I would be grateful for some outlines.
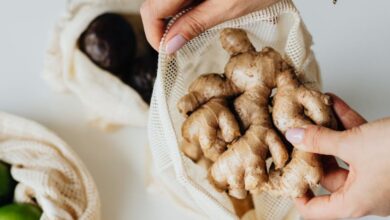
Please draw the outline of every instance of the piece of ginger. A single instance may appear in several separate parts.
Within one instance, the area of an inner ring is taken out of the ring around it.
[[[248,191],[255,193],[266,190],[282,195],[297,197],[303,195],[309,187],[318,183],[322,175],[321,164],[317,155],[307,153],[294,149],[291,157],[277,132],[285,133],[287,129],[314,123],[328,127],[335,128],[336,124],[330,105],[329,97],[318,92],[307,88],[299,82],[292,67],[273,49],[268,47],[257,53],[244,30],[228,28],[221,32],[220,39],[223,47],[231,56],[226,66],[224,75],[214,74],[203,75],[190,86],[189,93],[179,100],[178,109],[183,115],[196,114],[206,102],[214,98],[234,98],[234,109],[240,120],[244,134],[229,145],[227,150],[218,153],[218,157],[213,158],[214,162],[209,170],[209,179],[219,190],[227,190],[230,195],[237,198],[245,198]],[[265,161],[271,153],[275,169],[269,177]],[[277,91],[273,99],[272,118],[269,109],[270,96],[272,92],[276,87]],[[200,153],[206,153],[201,148]],[[208,127],[212,130],[218,128]],[[289,164],[285,165],[290,158]]]
[[[198,109],[186,119],[182,126],[182,130],[183,142],[181,148],[184,153],[190,158],[195,161],[199,161],[202,156],[214,162],[226,149],[228,144],[240,136],[240,128],[234,116],[227,106],[226,100],[215,98],[209,101]]]
[[[277,91],[273,99],[273,111],[272,113],[274,124],[283,135],[289,128],[301,128],[314,123],[323,126],[335,129],[337,128],[337,124],[331,108],[331,101],[330,97],[319,92],[307,88],[299,82],[294,73],[292,67],[281,73],[277,77]],[[291,197],[299,197],[305,194],[309,187],[317,185],[323,174],[322,168],[319,155],[305,152],[294,148],[291,157],[291,161],[280,171],[271,172],[270,182],[266,190],[278,195],[287,195]]]

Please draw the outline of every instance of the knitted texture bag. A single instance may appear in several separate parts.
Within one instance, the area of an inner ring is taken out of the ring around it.
[[[15,190],[14,196],[15,202],[28,203],[37,203],[43,211],[42,220],[100,220],[100,202],[98,192],[93,179],[80,159],[62,140],[53,133],[37,123],[8,114],[0,112],[0,160],[5,162],[11,165],[11,175],[18,183]]]
[[[181,140],[181,126],[184,120],[176,108],[177,101],[185,94],[190,83],[202,73],[224,73],[224,67],[228,60],[229,56],[223,49],[219,41],[219,34],[222,29],[228,27],[244,29],[257,50],[267,46],[271,46],[281,53],[296,69],[299,79],[310,87],[320,87],[319,70],[314,55],[311,50],[312,40],[296,8],[290,0],[283,0],[267,8],[236,19],[225,22],[206,31],[189,42],[173,56],[167,55],[165,51],[165,38],[161,42],[157,76],[150,109],[149,126],[149,137],[154,165],[154,176],[161,187],[179,204],[188,211],[192,212],[197,218],[226,219],[235,219],[236,217],[227,195],[216,191],[207,180],[207,171],[194,163],[180,152],[179,148]],[[243,218],[272,219],[298,218],[290,199],[273,197],[264,193],[254,197],[255,209],[255,218],[252,213]],[[173,18],[171,25],[181,15],[180,14]]]
[[[50,84],[52,88],[58,91],[67,91],[76,95],[81,101],[85,107],[90,122],[96,126],[106,130],[110,130],[125,125],[142,126],[146,126],[148,114],[148,106],[137,92],[129,86],[125,84],[115,76],[95,65],[78,47],[78,39],[91,22],[98,16],[105,13],[110,12],[118,13],[124,15],[138,14],[140,4],[142,0],[99,0],[93,1],[81,0],[69,1],[67,12],[58,20],[51,34],[51,38],[46,52],[44,64],[43,78]],[[142,23],[140,19],[128,17],[129,21],[135,30],[136,34],[143,34]],[[147,43],[138,41],[138,45],[144,45]],[[138,40],[144,40],[142,36]]]

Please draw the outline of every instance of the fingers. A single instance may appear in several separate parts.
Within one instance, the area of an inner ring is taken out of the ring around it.
[[[341,192],[337,192],[329,195],[320,196],[312,198],[311,196],[307,196],[300,198],[296,199],[295,203],[298,210],[305,219],[335,219],[344,217],[345,210],[343,209],[345,206],[345,195]]]
[[[348,176],[349,171],[342,168],[341,169],[334,156],[322,156],[321,159],[324,171],[324,174],[320,181],[320,184],[326,189],[330,192],[334,192],[336,191],[343,186]]]
[[[350,146],[349,141],[354,140],[360,136],[358,127],[367,122],[365,119],[352,109],[343,101],[338,97],[332,94],[329,95],[333,97],[334,107],[336,113],[346,129],[349,129],[348,132],[342,132],[336,131],[323,127],[311,125],[304,128],[297,128],[291,129],[286,132],[286,138],[296,147],[302,150],[314,153],[337,156],[343,160],[349,162],[345,159],[348,157],[348,150]]]
[[[229,5],[228,3],[222,5],[217,1],[204,1],[179,18],[172,27],[171,27],[167,36],[166,53],[171,54],[175,52],[182,47],[185,43],[206,30],[207,29],[227,19],[227,15],[225,6]]]
[[[343,132],[336,131],[323,127],[310,125],[305,128],[299,128],[289,129],[286,133],[286,139],[290,142],[296,147],[301,150],[319,154],[330,155],[337,156],[344,160],[344,155],[345,147],[341,146],[344,140],[345,136]]]
[[[152,47],[158,50],[159,44],[164,32],[165,26],[164,20],[169,16],[175,15],[181,11],[188,5],[197,5],[191,10],[179,18],[171,28],[167,36],[166,52],[169,54],[173,53],[182,47],[185,43],[206,30],[214,26],[227,20],[235,18],[268,6],[278,1],[279,0],[259,0],[246,2],[243,5],[241,1],[233,1],[211,0],[203,1],[199,4],[199,0],[194,1],[178,0],[146,0],[142,6],[140,11],[143,22],[146,35],[147,38]]]
[[[187,42],[208,29],[223,22],[249,13],[268,6],[278,1],[279,0],[266,0],[246,1],[243,5],[242,1],[231,1],[209,0],[201,3],[179,18],[170,29],[167,36],[166,52],[170,54],[175,52],[183,46]]]
[[[155,50],[158,50],[160,41],[164,33],[165,27],[165,19],[170,16],[177,14],[189,1],[181,0],[167,0],[163,1],[159,0],[147,0],[141,5],[140,12],[147,40]]]
[[[334,169],[327,172],[326,173],[322,178],[320,182],[321,185],[330,192],[332,193],[338,190],[343,186],[347,179],[349,171],[342,168],[337,168],[339,169]]]
[[[345,129],[350,129],[350,128],[359,126],[363,124],[368,123],[367,122],[360,114],[355,111],[339,97],[333,94],[329,93],[328,95],[332,97],[333,103],[333,107],[336,114],[340,120],[343,125]]]

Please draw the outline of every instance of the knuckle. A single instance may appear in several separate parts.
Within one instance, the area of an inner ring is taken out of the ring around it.
[[[189,30],[191,37],[195,36],[205,31],[206,29],[206,24],[196,17],[192,15],[188,15],[185,22],[189,29]]]
[[[356,126],[358,127],[354,127],[348,130],[347,131],[348,135],[351,136],[360,136],[362,132],[362,130],[360,126]]]
[[[310,130],[310,132],[309,139],[307,144],[311,147],[316,151],[320,151],[321,150],[320,147],[321,138],[324,132],[323,128],[319,126],[317,126]]]
[[[342,132],[342,136],[341,137],[344,143],[349,143],[350,141],[362,136],[363,132],[361,127],[359,125],[358,127],[354,127],[350,129],[346,130]],[[343,147],[348,147],[348,145],[347,145]]]

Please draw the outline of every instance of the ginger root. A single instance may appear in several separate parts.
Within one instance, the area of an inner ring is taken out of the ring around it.
[[[210,121],[213,126],[206,127],[204,123],[196,129],[190,129],[189,126],[184,127],[187,123],[195,124],[185,121],[182,131],[184,139],[192,144],[191,148],[196,154],[190,158],[196,160],[197,156],[204,154],[208,158],[214,161],[209,170],[209,179],[216,188],[222,190],[227,190],[230,195],[241,200],[247,196],[247,192],[256,193],[266,190],[281,195],[296,197],[302,196],[309,187],[318,183],[322,175],[322,167],[317,155],[307,153],[294,149],[290,157],[279,133],[284,134],[289,128],[300,127],[314,123],[328,127],[335,128],[336,124],[330,105],[329,97],[306,87],[299,82],[293,69],[274,49],[267,47],[257,53],[244,30],[228,28],[221,31],[220,40],[223,47],[231,56],[225,68],[225,74],[208,74],[200,76],[190,87],[189,93],[179,100],[178,109],[184,116],[191,115],[188,119],[200,121],[207,105],[213,100],[225,100],[229,98],[234,98],[234,110],[237,115],[242,129],[246,132],[236,140],[221,138],[218,131],[220,124],[216,119]],[[221,140],[222,144],[208,145],[197,144],[201,131],[212,135],[207,136],[209,143],[219,143],[214,140]],[[271,154],[275,170],[268,171],[265,161]],[[273,99],[272,117],[269,109],[271,92],[276,87],[277,91]],[[230,124],[234,126],[237,124],[234,117],[230,117]],[[208,111],[219,112],[223,111],[211,106]],[[186,132],[199,134],[190,136],[193,138],[184,137]],[[229,147],[220,147],[227,143]]]
[[[181,147],[183,152],[190,158],[195,161],[199,161],[203,155],[209,160],[214,161],[226,150],[228,144],[240,136],[240,128],[234,116],[227,106],[226,100],[221,99],[212,99],[203,105],[186,119],[182,126],[182,135],[184,139]]]
[[[206,74],[199,77],[193,82],[191,84],[188,90],[190,92],[180,99],[177,105],[179,112],[185,116],[185,117],[189,115],[200,106],[210,100],[211,98],[216,97],[224,98],[233,96],[239,93],[238,89],[231,82],[227,80],[225,76],[221,74],[217,74]]]
[[[273,110],[272,115],[275,126],[284,134],[290,128],[304,127],[314,122],[315,124],[335,129],[337,128],[337,124],[331,108],[331,101],[329,96],[324,95],[317,91],[311,90],[306,87],[299,82],[294,73],[292,67],[278,75],[277,80],[277,91],[273,99]],[[271,173],[272,177],[267,190],[279,195],[288,195],[292,197],[300,197],[312,186],[317,185],[323,174],[322,167],[320,161],[319,155],[314,154],[301,151],[294,148],[291,156],[291,160],[281,172],[275,172]]]

